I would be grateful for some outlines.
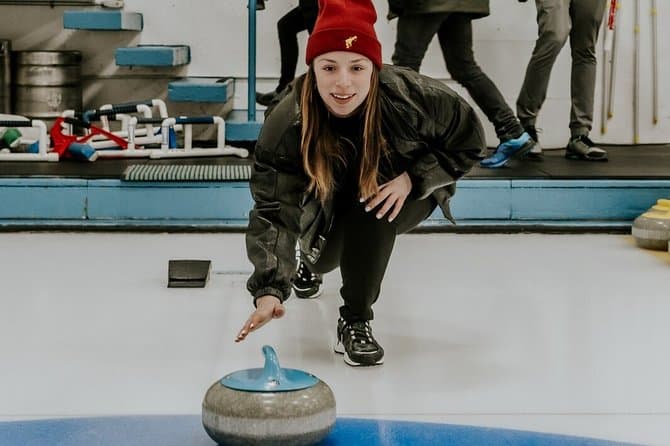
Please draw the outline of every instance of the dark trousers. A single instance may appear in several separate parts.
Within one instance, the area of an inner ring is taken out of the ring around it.
[[[297,6],[284,15],[277,23],[279,43],[280,47],[281,69],[280,79],[276,91],[278,92],[284,89],[295,77],[299,52],[297,33],[307,30],[310,34],[315,24],[316,16],[310,11],[304,10],[301,6]]]
[[[354,198],[349,198],[347,202],[338,204],[332,228],[322,252],[316,264],[305,264],[313,273],[325,273],[333,270],[339,266],[342,278],[342,286],[340,290],[344,303],[340,308],[341,317],[349,321],[373,319],[372,306],[378,298],[382,281],[394,246],[396,235],[409,231],[430,215],[436,207],[436,201],[430,197],[423,200],[407,200],[399,214],[393,222],[388,223],[388,216],[381,219],[376,218],[375,209],[365,213],[365,205]]]
[[[538,37],[526,71],[524,81],[517,102],[517,111],[519,118],[524,125],[535,125],[538,113],[545,100],[552,68],[562,48],[569,39],[572,60],[571,79],[571,103],[570,122],[571,136],[588,135],[592,127],[596,76],[596,42],[607,4],[606,0],[536,0],[538,31]]]
[[[519,137],[524,130],[499,90],[487,75],[483,72],[474,59],[471,17],[467,14],[451,13],[430,13],[425,14],[401,15],[398,19],[395,49],[392,58],[394,65],[406,66],[418,72],[433,35],[437,34],[446,65],[451,77],[462,85],[494,126],[498,137],[503,142],[510,139]]]

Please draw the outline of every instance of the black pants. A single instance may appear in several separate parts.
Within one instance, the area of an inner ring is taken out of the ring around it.
[[[521,136],[523,129],[499,90],[487,75],[483,72],[474,59],[471,17],[467,14],[449,13],[431,13],[425,14],[401,15],[398,20],[395,48],[392,58],[394,65],[406,66],[418,72],[433,35],[437,34],[447,69],[452,77],[464,87],[494,126],[498,137],[502,142]]]
[[[528,65],[517,103],[517,112],[520,120],[526,125],[535,125],[538,114],[546,98],[552,68],[561,50],[569,38],[572,61],[570,89],[571,96],[570,128],[572,137],[588,135],[592,127],[596,76],[596,44],[600,27],[608,2],[601,0],[536,0],[538,29],[538,36],[533,53]]]
[[[311,33],[316,19],[315,10],[299,5],[288,12],[277,23],[281,62],[281,71],[279,83],[276,91],[278,92],[282,90],[294,79],[296,71],[299,52],[297,34],[306,30]],[[300,3],[312,3],[302,1]]]
[[[336,208],[335,218],[328,239],[316,264],[305,263],[313,273],[326,273],[340,267],[342,279],[341,295],[345,304],[339,308],[341,317],[349,321],[373,319],[372,306],[378,298],[382,281],[394,246],[396,235],[407,232],[415,227],[432,213],[436,206],[435,200],[430,197],[423,200],[407,200],[399,214],[393,222],[388,223],[388,216],[381,219],[376,218],[375,209],[365,213],[365,205],[352,198],[345,203],[340,203]]]

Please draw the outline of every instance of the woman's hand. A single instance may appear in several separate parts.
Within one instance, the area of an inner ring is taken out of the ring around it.
[[[408,195],[409,195],[412,189],[412,182],[407,171],[390,181],[380,186],[378,194],[372,197],[363,197],[359,200],[362,202],[366,201],[366,213],[372,210],[383,203],[383,206],[377,211],[376,216],[380,220],[391,210],[388,220],[390,222],[394,220],[400,212]]]
[[[281,318],[285,313],[285,308],[281,302],[280,299],[272,295],[265,295],[256,299],[256,309],[247,320],[235,339],[235,342],[243,341],[249,333],[256,330],[264,325],[271,320]]]

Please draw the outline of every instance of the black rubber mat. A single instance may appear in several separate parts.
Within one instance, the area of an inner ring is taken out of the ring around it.
[[[514,160],[510,161],[508,166],[496,169],[487,169],[476,167],[468,174],[468,178],[487,179],[522,178],[539,179],[670,179],[670,145],[656,145],[652,146],[612,146],[606,147],[610,161],[604,162],[573,160],[564,159],[564,150],[545,150],[540,161],[529,159],[520,161]]]
[[[234,157],[202,157],[198,158],[179,158],[155,160],[143,159],[99,159],[91,163],[86,163],[70,160],[62,160],[56,163],[42,162],[0,162],[0,178],[43,177],[90,179],[122,179],[127,168],[136,165],[153,165],[157,166],[170,165],[251,165],[251,160]]]
[[[209,279],[211,267],[211,260],[199,260],[184,259],[180,260],[169,260],[168,267],[168,288],[200,288],[205,287]]]
[[[497,169],[485,169],[476,167],[468,174],[468,178],[485,179],[504,179],[517,178],[542,179],[670,179],[670,145],[655,145],[653,146],[612,146],[606,147],[609,153],[609,162],[593,162],[568,160],[563,157],[564,150],[553,150],[545,151],[542,161],[527,160],[519,161],[511,161],[509,166]],[[159,160],[139,159],[99,159],[92,163],[85,163],[69,160],[63,160],[57,163],[39,162],[0,162],[0,178],[47,177],[91,179],[122,179],[127,168],[134,165],[250,165],[252,160],[233,157],[209,157],[207,158],[184,158]]]

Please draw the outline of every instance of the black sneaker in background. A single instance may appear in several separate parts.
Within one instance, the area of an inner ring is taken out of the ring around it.
[[[591,161],[608,161],[608,155],[606,151],[596,146],[594,142],[586,135],[581,135],[576,137],[571,138],[566,147],[565,157],[568,159]]]
[[[322,275],[313,273],[309,270],[305,264],[301,261],[296,272],[292,286],[297,297],[303,299],[309,299],[318,297],[321,293]]]
[[[355,366],[371,366],[378,365],[383,363],[384,351],[374,338],[372,334],[372,330],[369,321],[362,321],[348,322],[341,318],[338,320],[337,333],[337,342],[334,349],[336,353],[344,354],[344,360],[348,365]]]
[[[262,93],[256,92],[256,102],[261,105],[265,106],[269,106],[272,102],[278,95],[277,91],[273,91],[266,93]]]

